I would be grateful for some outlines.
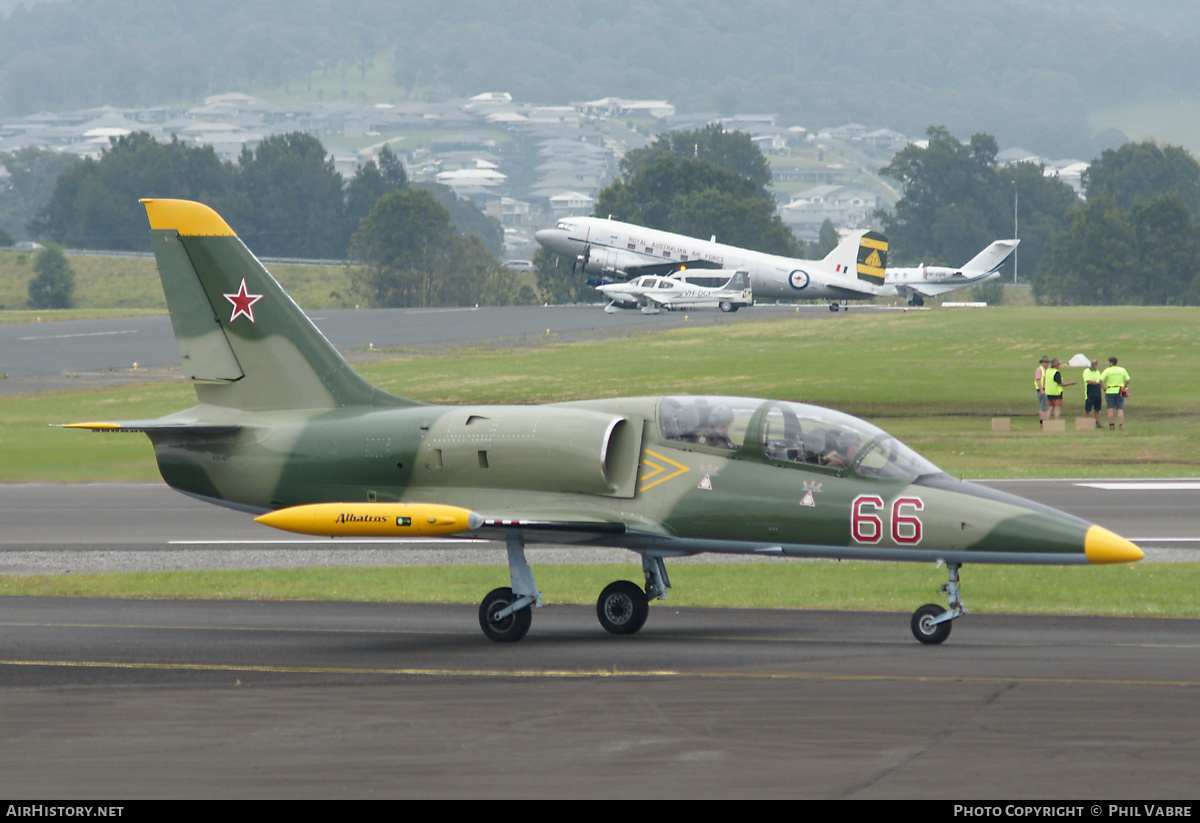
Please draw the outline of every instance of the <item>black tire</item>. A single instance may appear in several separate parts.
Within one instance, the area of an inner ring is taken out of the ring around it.
[[[738,308],[729,301],[719,301],[719,307],[722,312],[728,313],[735,312]]]
[[[840,307],[836,304],[830,304],[829,306],[829,310],[834,313],[838,312]]]
[[[597,616],[602,627],[611,634],[622,635],[634,634],[643,627],[648,617],[649,605],[647,595],[640,587],[629,581],[616,581],[604,588],[597,601]]]
[[[923,644],[930,645],[940,644],[946,640],[950,634],[953,621],[946,621],[934,624],[930,621],[944,613],[948,610],[936,604],[927,604],[916,610],[911,618],[911,629],[915,638]]]
[[[514,602],[517,598],[509,586],[492,590],[482,601],[479,610],[479,622],[484,634],[490,639],[496,642],[516,642],[523,638],[530,628],[532,620],[531,608],[527,605],[500,621],[495,621],[490,617]]]

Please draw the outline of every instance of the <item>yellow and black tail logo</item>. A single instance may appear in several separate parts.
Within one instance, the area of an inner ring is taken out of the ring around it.
[[[884,235],[870,230],[861,238],[857,259],[857,275],[859,279],[879,286],[884,283],[887,260],[888,241]]]

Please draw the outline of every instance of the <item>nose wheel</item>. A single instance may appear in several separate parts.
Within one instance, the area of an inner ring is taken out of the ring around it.
[[[926,604],[915,611],[911,618],[910,625],[914,637],[924,645],[939,645],[949,637],[951,630],[951,622],[967,612],[959,593],[959,570],[962,564],[950,563],[948,566],[949,580],[938,590],[948,596],[949,610],[936,604]]]

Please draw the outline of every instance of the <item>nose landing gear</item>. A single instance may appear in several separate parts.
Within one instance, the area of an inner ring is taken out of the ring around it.
[[[948,597],[949,609],[945,609],[936,604],[927,604],[917,609],[912,616],[910,624],[913,635],[921,644],[932,645],[942,644],[951,633],[951,621],[967,613],[959,593],[959,571],[961,564],[948,563],[949,581],[938,589]]]

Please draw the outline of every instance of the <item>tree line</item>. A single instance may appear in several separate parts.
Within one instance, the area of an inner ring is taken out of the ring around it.
[[[1185,149],[1144,141],[1106,150],[1092,162],[1082,181],[1086,200],[1081,200],[1067,184],[1030,162],[1001,167],[995,163],[996,139],[979,133],[963,144],[941,127],[930,127],[927,147],[912,145],[897,154],[881,172],[901,182],[904,194],[891,214],[881,215],[893,262],[961,265],[994,239],[1014,235],[1014,200],[1019,207],[1020,265],[1039,303],[1176,305],[1200,303],[1200,165]]]
[[[437,183],[410,184],[400,158],[386,145],[346,182],[316,137],[298,132],[269,137],[254,147],[244,147],[239,164],[220,161],[211,147],[190,147],[176,141],[160,144],[144,131],[115,139],[98,160],[81,159],[59,172],[47,200],[28,223],[32,235],[68,248],[141,251],[150,248],[142,197],[164,197],[201,201],[218,211],[257,256],[349,260],[357,265],[350,277],[357,301],[371,306],[422,306],[535,302],[536,296],[518,289],[512,272],[502,269],[496,255],[503,252],[503,232],[498,222]]]

